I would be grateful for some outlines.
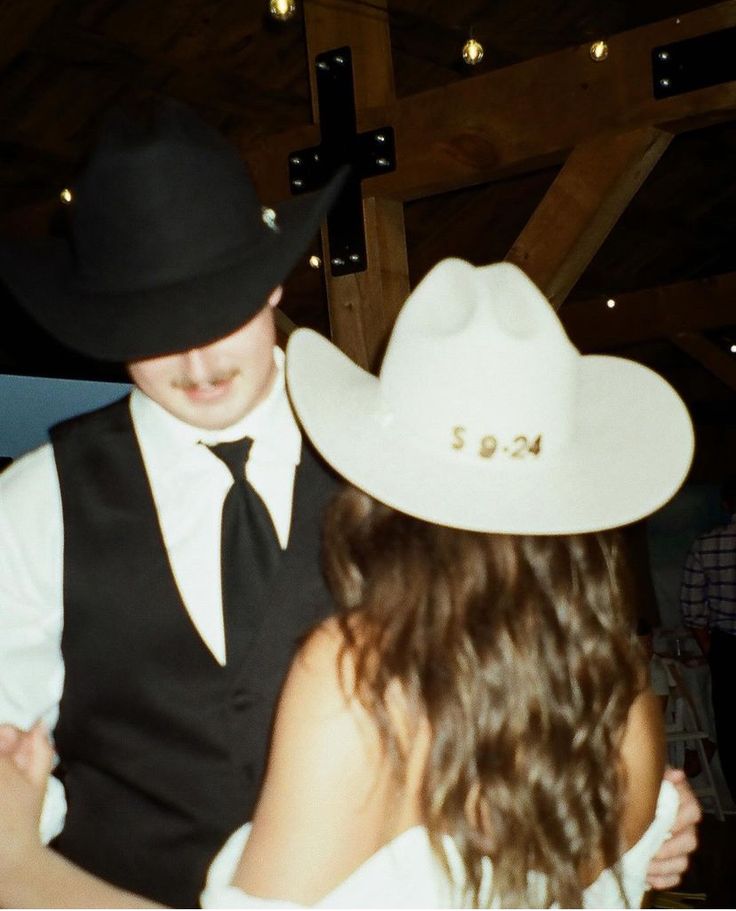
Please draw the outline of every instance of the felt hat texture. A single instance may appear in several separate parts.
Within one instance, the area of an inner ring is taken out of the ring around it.
[[[304,429],[322,456],[348,481],[392,508],[437,524],[476,531],[522,534],[560,534],[596,531],[628,524],[656,510],[672,497],[688,473],[694,446],[692,425],[684,402],[662,377],[638,363],[618,357],[580,354],[568,337],[552,306],[527,276],[510,262],[477,267],[459,259],[446,259],[434,267],[409,296],[396,319],[378,378],[357,366],[327,339],[307,328],[292,333],[287,349],[287,380],[291,399]]]
[[[185,105],[167,99],[150,124],[144,126],[117,112],[109,117],[98,143],[72,191],[69,239],[51,238],[34,245],[0,244],[0,276],[32,317],[58,340],[83,354],[104,360],[127,361],[199,348],[238,329],[265,305],[269,292],[285,279],[314,236],[323,217],[338,194],[344,175],[340,172],[319,192],[294,198],[277,207],[262,206],[239,152]]]

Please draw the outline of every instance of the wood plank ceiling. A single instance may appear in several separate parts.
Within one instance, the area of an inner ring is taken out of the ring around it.
[[[116,102],[134,110],[165,94],[187,101],[241,146],[247,158],[269,149],[269,137],[308,125],[312,118],[303,17],[281,25],[268,18],[263,0],[4,0],[0,4],[0,234],[13,238],[41,235],[59,219],[59,189],[72,181],[105,111]],[[733,457],[736,434],[736,358],[730,362],[729,344],[736,343],[736,308],[729,305],[736,283],[728,274],[736,271],[736,183],[732,177],[736,150],[736,121],[725,117],[674,137],[573,288],[559,313],[583,349],[624,353],[663,371],[688,401],[709,454],[697,468],[703,477],[715,477]],[[471,80],[507,67],[714,5],[702,0],[655,0],[606,3],[596,0],[389,0],[388,9],[397,99]],[[479,264],[506,257],[560,171],[558,163],[404,204],[410,282],[414,284],[440,257],[457,254]],[[0,372],[113,377],[120,375],[65,353],[35,330],[6,295],[0,344]],[[288,283],[284,311],[295,323],[330,332],[322,277],[303,262]],[[486,48],[481,66],[470,69],[461,62],[460,49],[470,31]],[[530,125],[544,129],[544,111],[527,110]],[[356,7],[370,9],[370,0],[354,0]],[[617,300],[616,310],[605,307],[609,296]],[[534,243],[544,242],[544,224]],[[337,0],[318,0],[326,9]]]

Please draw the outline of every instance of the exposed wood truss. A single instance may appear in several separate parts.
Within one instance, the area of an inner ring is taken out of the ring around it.
[[[736,323],[736,272],[701,280],[686,282],[617,295],[614,308],[608,309],[605,299],[568,302],[561,308],[560,316],[574,343],[584,352],[605,351],[656,339],[673,339],[680,333],[695,334]]]
[[[366,181],[364,214],[371,264],[368,272],[327,281],[334,340],[359,364],[372,365],[408,286],[401,202],[473,185],[554,163],[565,163],[507,256],[525,269],[559,307],[667,147],[673,134],[736,115],[736,84],[728,83],[662,100],[653,99],[649,58],[652,47],[736,25],[736,0],[724,3],[609,38],[609,57],[603,64],[592,61],[587,44],[399,100],[394,99],[387,23],[378,10],[337,2],[326,15],[323,5],[307,1],[305,8],[310,61],[321,51],[347,42],[353,47],[359,130],[375,129],[388,122],[396,129],[398,170]],[[318,143],[318,128],[312,125],[285,132],[245,151],[259,184],[270,197],[286,195],[286,171],[274,168],[294,149]],[[699,344],[700,360],[707,366],[721,362],[703,353],[703,344],[687,336],[692,351]],[[612,312],[602,314],[609,329]],[[616,323],[624,310],[618,305]]]

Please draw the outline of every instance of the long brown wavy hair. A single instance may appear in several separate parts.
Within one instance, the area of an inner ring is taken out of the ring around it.
[[[328,582],[341,612],[340,621],[355,674],[355,694],[374,718],[397,773],[401,776],[407,748],[391,720],[388,698],[397,681],[408,703],[430,722],[431,747],[421,796],[424,818],[433,847],[447,867],[441,836],[452,835],[467,872],[465,900],[476,907],[482,899],[482,857],[493,860],[493,900],[508,908],[556,902],[565,908],[582,906],[581,872],[595,855],[610,867],[620,855],[619,823],[624,787],[617,758],[628,711],[644,682],[643,667],[630,616],[631,592],[619,538],[611,533],[564,536],[517,536],[475,533],[433,525],[397,512],[348,487],[333,502],[326,517],[324,557]],[[546,898],[528,893],[528,870],[546,875]]]

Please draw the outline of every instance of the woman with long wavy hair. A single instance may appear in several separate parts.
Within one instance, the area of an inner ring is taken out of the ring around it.
[[[283,690],[274,728],[268,772],[254,821],[233,835],[212,865],[202,904],[223,907],[313,905],[325,907],[620,906],[640,904],[648,866],[675,820],[678,794],[663,777],[664,747],[658,701],[649,691],[632,619],[633,597],[621,538],[610,530],[647,516],[673,496],[689,469],[694,439],[685,406],[667,383],[646,368],[616,357],[582,357],[568,340],[550,305],[522,272],[507,264],[477,268],[458,260],[445,260],[411,294],[392,333],[379,378],[362,371],[317,333],[300,329],[289,343],[286,368],[293,403],[307,433],[326,461],[350,482],[329,507],[324,530],[324,564],[338,614],[315,630],[299,651]],[[109,899],[120,906],[132,897],[113,892]]]
[[[671,825],[677,799],[663,778],[664,746],[658,703],[649,691],[632,619],[633,597],[621,540],[611,529],[641,518],[667,501],[687,475],[694,443],[685,406],[659,375],[618,357],[581,357],[566,337],[550,305],[521,271],[506,263],[483,268],[447,259],[419,284],[398,317],[378,379],[362,371],[316,333],[301,330],[290,342],[286,363],[292,401],[307,433],[326,460],[351,483],[330,506],[324,532],[325,570],[339,613],[310,637],[292,668],[280,705],[265,788],[241,860],[236,862],[246,831],[235,837],[212,869],[204,903],[244,903],[245,894],[326,906],[523,906],[638,905],[644,892],[646,867]]]

